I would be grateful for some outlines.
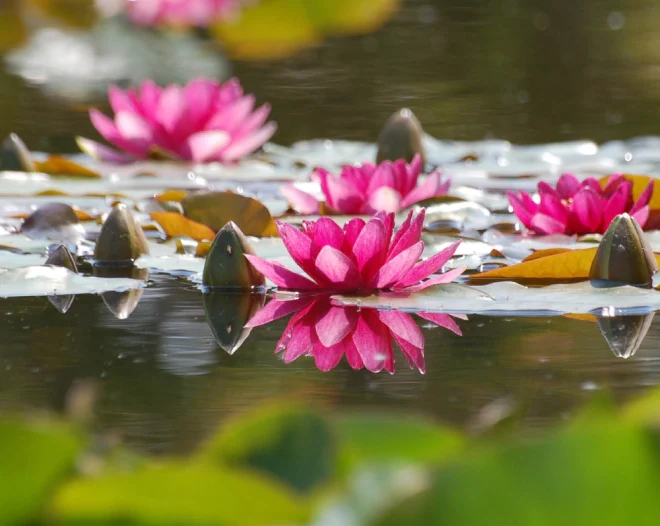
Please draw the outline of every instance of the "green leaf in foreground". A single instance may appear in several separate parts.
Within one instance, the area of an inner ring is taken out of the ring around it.
[[[299,490],[307,490],[329,479],[334,473],[336,458],[336,445],[332,430],[326,419],[314,411],[297,406],[289,407],[272,406],[249,415],[226,426],[217,437],[212,440],[202,452],[202,456],[213,461],[238,466],[246,466],[272,475]]]
[[[425,464],[435,464],[456,456],[463,450],[465,442],[462,436],[457,432],[420,418],[407,418],[402,416],[353,414],[338,417],[334,420],[342,446],[342,459],[346,468],[351,468],[360,463],[379,461],[420,463]]]
[[[660,508],[657,504],[657,490],[660,480],[657,446],[649,431],[611,418],[603,421],[587,421],[541,440],[476,450],[462,460],[440,471],[429,489],[420,493],[384,515],[378,526],[448,524],[453,526],[505,524],[512,526],[570,526],[581,524],[618,525],[622,524],[655,525],[660,523]]]
[[[69,473],[82,446],[81,440],[70,428],[55,424],[22,423],[11,421],[0,421],[0,525],[14,525],[26,523],[40,515],[44,503],[62,477]]]
[[[56,495],[51,510],[51,515],[57,524],[78,525],[110,524],[164,526],[184,525],[188,526],[201,525],[248,526],[274,524],[298,524],[306,520],[309,511],[285,488],[252,474],[230,469],[217,469],[211,466],[170,462],[151,466],[134,473],[111,474],[95,479],[80,479],[65,485]]]

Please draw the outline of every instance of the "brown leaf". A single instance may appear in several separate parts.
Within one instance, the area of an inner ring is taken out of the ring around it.
[[[158,201],[181,202],[188,196],[188,192],[183,190],[169,189],[162,193],[154,196],[154,199]]]
[[[205,225],[191,220],[176,212],[153,212],[149,216],[159,224],[169,237],[175,237],[184,236],[189,237],[198,241],[211,240],[215,239],[215,232]]]
[[[74,162],[64,157],[56,155],[52,155],[43,162],[36,161],[35,163],[37,171],[43,172],[53,176],[60,176],[75,177],[92,178],[99,179],[103,177],[100,174]]]
[[[230,220],[237,224],[241,231],[247,236],[268,237],[274,237],[278,235],[276,226],[267,208],[258,200],[229,192],[208,192],[189,196],[182,201],[185,217],[208,226],[215,231],[220,231]]]

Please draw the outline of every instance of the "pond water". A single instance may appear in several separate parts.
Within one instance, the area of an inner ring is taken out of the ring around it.
[[[286,363],[274,352],[288,320],[253,329],[243,346],[232,355],[221,349],[207,320],[200,290],[188,281],[156,272],[129,318],[117,319],[98,295],[79,295],[66,315],[58,312],[45,297],[0,299],[0,409],[6,412],[29,409],[63,409],[72,386],[90,381],[99,389],[94,425],[103,430],[114,430],[130,444],[151,452],[189,451],[223,420],[259,404],[282,399],[311,401],[343,408],[399,409],[428,414],[474,429],[484,407],[497,401],[522,405],[522,429],[545,427],[565,418],[596,390],[608,390],[621,400],[660,382],[660,318],[655,319],[635,354],[624,360],[614,354],[594,320],[562,317],[470,315],[457,321],[462,336],[416,317],[425,339],[425,373],[409,369],[401,352],[396,350],[396,374],[352,370],[345,359],[328,373],[319,371],[310,357]],[[280,145],[311,138],[337,138],[373,141],[387,116],[402,105],[413,107],[428,132],[436,138],[470,140],[501,138],[525,144],[588,138],[600,142],[656,133],[660,128],[657,28],[660,6],[641,0],[563,2],[510,0],[409,0],[387,25],[372,35],[332,39],[285,61],[217,65],[220,71],[231,69],[260,101],[269,101],[280,127],[275,139]],[[16,131],[33,150],[75,152],[73,135],[96,137],[84,107],[105,100],[93,91],[77,101],[57,96],[0,66],[0,137]]]

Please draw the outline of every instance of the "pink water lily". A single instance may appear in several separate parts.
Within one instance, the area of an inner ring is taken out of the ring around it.
[[[190,26],[205,27],[217,21],[231,18],[238,15],[242,4],[249,3],[244,0],[127,0],[126,7],[126,13],[133,22],[142,25],[167,25],[183,27]]]
[[[464,272],[465,268],[458,268],[426,280],[429,276],[441,269],[454,254],[460,240],[422,262],[418,262],[424,249],[424,243],[421,239],[425,211],[414,216],[412,211],[394,235],[394,214],[377,213],[367,222],[360,218],[353,218],[341,228],[330,217],[323,217],[316,221],[304,221],[301,230],[289,224],[278,222],[277,227],[286,248],[293,259],[308,276],[301,275],[276,262],[271,262],[253,255],[245,255],[252,265],[280,288],[303,291],[317,291],[368,292],[378,290],[407,291],[419,291],[433,285],[450,282]]]
[[[303,356],[313,357],[318,370],[328,371],[336,367],[344,356],[352,369],[367,369],[374,373],[385,370],[392,374],[395,372],[394,340],[411,366],[425,373],[424,349],[425,341],[422,332],[411,315],[394,310],[382,310],[336,305],[326,298],[320,299],[314,296],[286,301],[272,300],[248,322],[247,327],[260,326],[294,313],[276,347],[276,352],[280,353],[285,363],[289,363]],[[449,314],[419,312],[417,315],[460,336],[461,330]],[[452,315],[461,319],[468,319],[464,316]]]
[[[86,139],[78,140],[81,148],[93,155],[109,162],[127,161],[158,156],[196,162],[234,162],[261,147],[277,130],[274,122],[265,123],[271,109],[267,104],[255,109],[254,95],[244,95],[240,82],[235,78],[223,84],[200,78],[184,86],[172,84],[162,88],[147,80],[137,89],[122,90],[114,86],[109,89],[109,100],[115,115],[113,120],[96,109],[89,110],[92,123],[100,134],[123,153]]]
[[[417,185],[422,167],[421,155],[417,154],[409,165],[403,160],[381,162],[378,166],[367,163],[360,166],[344,166],[338,177],[318,167],[312,175],[312,179],[318,181],[325,198],[327,206],[334,211],[346,214],[372,214],[379,211],[390,212],[397,212],[423,200],[446,194],[450,185],[450,179],[444,180],[438,170],[430,174],[422,185]],[[283,187],[282,191],[289,200],[294,209],[305,215],[319,213],[319,200],[291,184]]]
[[[604,190],[597,179],[589,178],[581,182],[571,174],[564,174],[559,179],[556,189],[545,182],[538,183],[540,202],[536,202],[525,192],[507,192],[507,196],[515,214],[527,228],[541,234],[573,234],[604,233],[615,216],[626,212],[636,219],[642,228],[647,224],[650,212],[649,203],[653,193],[653,181],[649,184],[637,200],[633,201],[633,183],[620,174],[610,177]]]

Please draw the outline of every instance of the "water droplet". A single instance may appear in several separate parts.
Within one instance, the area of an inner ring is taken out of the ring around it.
[[[595,382],[591,381],[585,381],[580,386],[582,390],[587,391],[592,391],[600,389],[600,387]]]

